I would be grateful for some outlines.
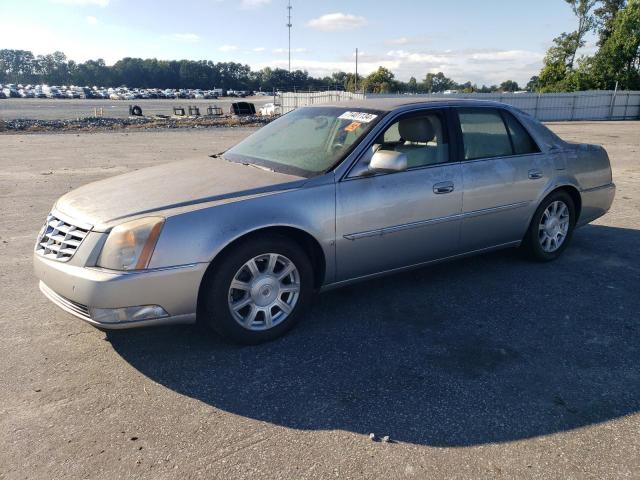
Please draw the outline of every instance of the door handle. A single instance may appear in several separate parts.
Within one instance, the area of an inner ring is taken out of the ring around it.
[[[543,174],[544,173],[540,170],[536,169],[532,169],[528,171],[528,178],[531,179],[537,179],[542,178]]]
[[[435,184],[434,184],[433,188],[433,192],[436,194],[443,194],[450,193],[454,191],[454,186],[453,182],[448,181],[450,182],[443,182]]]

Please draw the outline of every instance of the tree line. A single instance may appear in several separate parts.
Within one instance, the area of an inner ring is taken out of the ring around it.
[[[284,69],[267,67],[254,72],[249,66],[240,63],[184,60],[172,61],[154,59],[124,58],[109,66],[101,59],[78,62],[68,59],[64,53],[57,51],[51,54],[34,56],[33,52],[25,50],[0,49],[0,83],[95,86],[126,86],[134,88],[145,88],[210,89],[215,88],[270,91],[277,90],[334,90],[363,91],[379,93],[404,92],[418,93],[441,92],[446,90],[475,91],[515,91],[520,88],[516,82],[509,80],[497,85],[479,87],[469,82],[460,84],[441,73],[428,73],[420,83],[414,76],[407,82],[397,80],[392,72],[382,66],[367,76],[358,75],[357,82],[355,74],[340,71],[321,78],[314,78],[305,71],[297,70],[290,72]]]

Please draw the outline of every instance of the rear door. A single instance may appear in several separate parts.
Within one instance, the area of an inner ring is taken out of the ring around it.
[[[474,107],[456,109],[458,120],[464,194],[463,200],[460,248],[463,253],[523,240],[534,203],[547,184],[553,171],[553,166],[534,141],[529,133],[511,113],[501,108]]]

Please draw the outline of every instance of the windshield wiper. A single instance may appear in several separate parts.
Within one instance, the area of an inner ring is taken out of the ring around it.
[[[273,169],[267,167],[252,163],[248,162],[242,162],[225,158],[222,156],[226,151],[225,149],[225,151],[215,154],[209,155],[210,158],[221,158],[226,161],[230,163],[236,163],[248,166],[275,173],[276,171]]]
[[[276,171],[267,167],[251,163],[241,163],[244,165],[249,166],[263,170],[271,172],[275,172]]]

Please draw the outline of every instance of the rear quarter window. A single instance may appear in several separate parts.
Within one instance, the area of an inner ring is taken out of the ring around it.
[[[541,152],[537,145],[527,131],[515,117],[510,113],[504,110],[503,114],[513,143],[514,153],[517,155],[522,155]]]

